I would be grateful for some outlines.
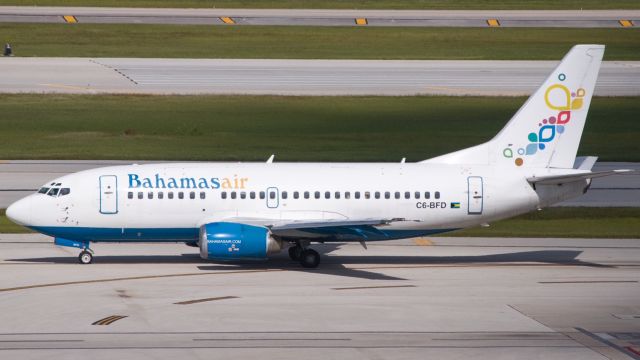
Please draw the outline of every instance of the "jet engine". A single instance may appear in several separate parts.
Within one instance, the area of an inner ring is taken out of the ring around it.
[[[282,241],[273,237],[269,229],[265,227],[229,222],[214,222],[205,224],[200,227],[200,239],[199,243],[200,251],[200,255],[203,259],[214,260],[261,260],[272,254],[277,253],[282,249]]]

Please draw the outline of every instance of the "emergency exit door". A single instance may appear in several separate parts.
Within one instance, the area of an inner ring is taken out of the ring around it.
[[[483,208],[483,181],[482,177],[468,177],[468,214],[482,214]]]
[[[117,188],[117,177],[114,175],[105,175],[99,177],[100,195],[100,213],[105,214],[116,214],[118,211]]]

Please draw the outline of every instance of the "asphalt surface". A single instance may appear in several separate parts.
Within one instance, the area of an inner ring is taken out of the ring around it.
[[[473,61],[321,60],[161,59],[120,58],[13,58],[0,58],[0,93],[76,93],[85,94],[108,93],[175,94],[253,94],[298,95],[404,95],[427,94],[462,95],[529,95],[539,86],[558,63],[558,61]],[[603,63],[594,95],[607,96],[640,96],[640,61],[609,61]]]
[[[5,160],[0,162],[0,208],[6,208],[13,202],[32,193],[48,182],[66,174],[99,167],[137,163],[150,163],[146,161],[108,161],[86,160],[79,161],[63,160]],[[640,163],[599,162],[594,167],[593,171],[599,171],[619,169],[633,169],[638,171],[628,174],[623,174],[594,179],[592,185],[587,193],[579,198],[561,203],[560,206],[618,207],[640,207]]]
[[[319,269],[305,270],[282,254],[266,262],[237,264],[201,261],[195,249],[179,244],[97,244],[94,265],[77,264],[77,249],[56,247],[45,236],[1,234],[0,247],[0,357],[8,359],[115,359],[240,358],[317,359],[426,359],[633,359],[640,348],[640,239],[568,239],[446,238],[420,239],[370,244],[367,251],[357,244],[345,245],[328,244],[315,246],[324,256]]]
[[[640,10],[532,10],[510,11],[501,10],[483,11],[449,10],[340,10],[266,9],[164,9],[76,7],[28,7],[0,6],[0,22],[53,23],[112,23],[220,25],[224,26],[237,25],[339,26],[409,26],[432,27],[486,27],[490,26],[509,27],[529,27],[616,28],[625,27],[633,28],[640,24]]]

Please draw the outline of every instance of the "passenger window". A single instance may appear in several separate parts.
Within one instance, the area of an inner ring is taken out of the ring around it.
[[[133,199],[134,195],[133,196],[133,192],[128,192],[128,199]]]
[[[137,195],[138,199],[143,199],[143,192],[138,192],[138,197]]]
[[[178,192],[178,198],[180,199],[184,199],[184,193],[182,192]]]
[[[390,199],[391,196],[389,195],[391,195],[390,192],[385,192],[384,195],[385,199]]]
[[[173,199],[174,197],[174,193],[172,192],[168,192],[168,199]]]
[[[299,199],[299,192],[297,191],[296,190],[293,194],[293,198],[295,199]]]
[[[162,199],[164,198],[164,194],[161,190],[158,194],[158,198],[157,196],[158,199]]]
[[[260,199],[265,199],[265,192],[263,191],[262,190],[259,194]]]
[[[246,199],[246,194],[247,196],[246,192],[242,191],[241,193],[240,191],[240,198],[242,199]]]
[[[309,199],[310,197],[310,193],[307,191],[304,192],[304,197],[305,199]]]
[[[340,192],[336,191],[338,192],[335,192],[335,199],[340,199]]]
[[[396,200],[397,199],[400,199],[401,196],[399,195],[401,195],[400,192],[395,192],[394,196]]]
[[[283,199],[287,199],[288,198],[288,194],[287,191],[283,191],[282,193],[282,197]]]
[[[275,199],[276,197],[276,191],[270,191],[269,194],[269,198],[271,199]]]
[[[346,199],[350,199],[350,192],[345,192],[345,194],[344,198]]]
[[[148,199],[153,199],[154,195],[154,193],[152,192],[148,192]]]
[[[364,198],[366,199],[370,199],[371,195],[370,192],[366,191],[368,192],[364,192]]]
[[[191,199],[195,199],[195,192],[190,192],[189,194],[189,198]]]
[[[62,188],[60,191],[60,196],[64,196],[69,194],[70,192],[70,188]]]
[[[224,190],[221,194],[221,198],[224,199],[228,198],[227,197],[227,192],[225,191]]]
[[[440,199],[440,193],[441,192],[437,191],[435,193],[435,199]]]
[[[411,196],[410,192],[406,191],[408,192],[405,192],[405,199],[410,199],[411,197]]]
[[[231,193],[230,191],[231,199],[236,199],[237,197],[237,193],[235,191],[232,191]]]
[[[380,192],[375,192],[375,196],[374,194],[375,199],[380,199],[380,194],[381,196]]]
[[[326,191],[325,194],[325,199],[330,199],[331,195],[332,194],[328,191]]]
[[[425,192],[425,199],[430,199],[430,192]]]
[[[251,191],[250,194],[250,199],[255,199],[256,197],[256,193],[253,191]]]
[[[415,199],[420,199],[420,193],[421,192],[417,191],[414,193]]]
[[[200,192],[200,199],[205,199],[206,197],[206,193],[204,192]]]
[[[320,192],[318,191],[317,190],[314,194],[315,199],[319,199],[320,197]]]
[[[355,199],[360,199],[360,192],[358,191],[357,190],[354,194]]]

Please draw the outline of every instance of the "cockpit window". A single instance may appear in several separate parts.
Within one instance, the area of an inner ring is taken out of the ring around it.
[[[64,196],[70,194],[70,188],[66,187],[60,187],[63,185],[60,183],[51,183],[51,185],[49,186],[44,186],[39,189],[37,193],[41,194],[45,194],[49,196],[55,197]]]

